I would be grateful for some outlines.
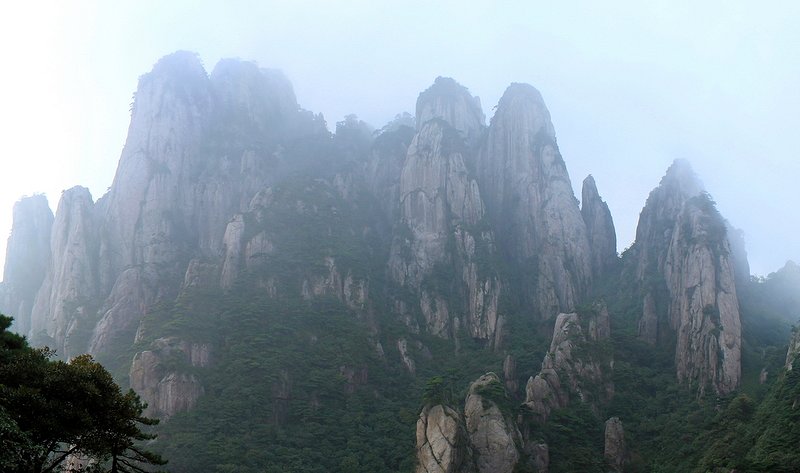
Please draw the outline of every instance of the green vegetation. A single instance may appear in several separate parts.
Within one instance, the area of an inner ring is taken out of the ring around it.
[[[68,362],[50,360],[52,352],[47,349],[31,349],[23,338],[7,331],[11,323],[11,318],[0,315],[0,471],[43,473],[63,471],[71,457],[80,458],[89,462],[79,471],[121,473],[143,473],[153,465],[158,466],[166,463],[161,457],[142,448],[141,443],[156,437],[141,430],[159,422],[142,416],[144,406],[133,391],[123,393],[106,370],[88,355],[81,355]]]

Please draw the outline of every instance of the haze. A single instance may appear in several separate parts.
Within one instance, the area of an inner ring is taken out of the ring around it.
[[[796,178],[800,175],[798,152],[800,60],[800,3],[784,1],[758,5],[748,2],[505,2],[502,6],[464,2],[246,2],[56,1],[7,5],[0,23],[0,51],[5,64],[0,80],[0,149],[2,166],[0,192],[0,260],[4,257],[13,204],[22,196],[45,192],[54,211],[62,190],[79,184],[89,187],[96,200],[110,186],[127,130],[130,100],[138,79],[162,56],[182,48],[198,52],[209,71],[221,57],[238,57],[283,70],[293,83],[301,107],[324,114],[331,128],[349,112],[379,128],[399,112],[413,112],[416,96],[440,75],[453,77],[481,98],[487,118],[509,82],[527,82],[538,88],[546,99],[577,196],[582,179],[591,172],[615,219],[620,252],[632,242],[640,209],[672,160],[688,158],[730,223],[744,230],[752,272],[764,275],[779,268],[788,259],[800,260]]]

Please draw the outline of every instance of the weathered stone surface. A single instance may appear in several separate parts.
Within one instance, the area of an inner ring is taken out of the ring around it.
[[[571,311],[591,286],[591,256],[586,228],[575,198],[565,164],[559,152],[549,113],[539,92],[528,84],[512,84],[504,94],[491,121],[487,138],[478,155],[476,166],[478,180],[489,218],[510,263],[520,268],[523,279],[520,283],[528,301],[541,317],[549,317],[559,312]]]
[[[586,227],[591,255],[592,274],[596,278],[600,278],[610,270],[617,261],[616,242],[616,235],[612,217],[608,206],[600,197],[593,177],[589,175],[582,183],[581,213]]]
[[[45,278],[37,295],[31,315],[30,339],[35,344],[48,344],[67,358],[87,351],[89,338],[95,322],[100,283],[98,268],[98,243],[93,200],[87,188],[75,187],[63,193],[57,210],[50,241],[52,257]]]
[[[505,395],[505,389],[502,382],[495,373],[487,373],[471,384],[465,403],[465,421],[470,443],[474,452],[477,471],[481,473],[512,473],[520,458],[521,435],[512,419],[506,416],[492,397],[499,394]]]
[[[688,200],[678,217],[665,264],[665,276],[671,297],[670,306],[670,320],[672,328],[677,332],[676,363],[679,380],[695,384],[703,391],[708,384],[719,393],[729,393],[739,386],[741,375],[741,326],[731,251],[724,223],[707,196],[702,195]]]
[[[621,420],[617,417],[612,417],[605,422],[604,439],[604,456],[607,466],[610,467],[612,472],[622,472],[627,456],[624,434],[624,429]]]
[[[0,312],[15,318],[11,329],[23,335],[30,335],[31,321],[31,313],[37,293],[44,280],[51,259],[51,246],[50,237],[54,219],[53,214],[44,195],[36,195],[20,199],[14,206],[12,228],[7,244],[3,279],[0,285]]]
[[[793,366],[796,358],[799,353],[800,355],[800,330],[795,330],[792,335],[787,352],[785,366],[787,370],[793,370]]]
[[[668,331],[677,335],[676,352],[677,377],[680,381],[693,384],[702,392],[709,386],[722,395],[739,387],[741,373],[741,326],[736,288],[735,264],[746,269],[746,257],[741,249],[736,252],[744,261],[737,262],[728,236],[729,225],[718,213],[712,200],[702,189],[702,185],[686,161],[674,161],[658,187],[652,191],[640,216],[636,240],[632,248],[636,276],[644,293],[643,314],[639,322],[639,336],[652,344],[667,339]]]
[[[463,426],[463,419],[459,413],[449,407],[441,405],[436,405],[423,408],[416,425],[417,464],[416,473],[473,473],[474,469],[470,465],[470,457],[467,445],[468,441]]]
[[[408,348],[408,341],[404,338],[402,338],[397,341],[397,348],[400,354],[402,363],[408,372],[412,375],[416,375],[416,366],[415,362],[409,353]]]
[[[195,258],[190,261],[185,273],[182,288],[184,290],[191,288],[198,288],[209,289],[219,286],[219,266],[215,263],[204,261],[198,258]]]
[[[525,404],[541,422],[545,422],[553,409],[566,407],[573,398],[593,406],[610,400],[614,392],[614,388],[611,373],[613,361],[603,348],[603,343],[610,337],[609,316],[604,304],[599,304],[594,307],[593,313],[580,316],[576,313],[559,314],[556,321],[549,351],[545,356],[540,373],[530,378],[527,384]]]
[[[657,187],[650,193],[638,221],[635,242],[633,248],[637,255],[636,273],[638,278],[643,279],[646,275],[655,271],[662,273],[668,247],[671,241],[677,217],[687,200],[700,194],[704,187],[686,160],[676,160],[671,165]]]
[[[197,400],[204,392],[203,386],[194,374],[167,368],[166,362],[176,357],[181,359],[188,365],[196,367],[205,367],[210,364],[211,350],[208,344],[192,343],[173,337],[154,340],[150,349],[136,354],[131,365],[129,376],[131,388],[137,392],[148,405],[144,415],[157,417],[165,420],[177,413],[193,408]]]
[[[367,304],[368,294],[368,283],[365,279],[357,278],[349,271],[343,277],[338,268],[334,257],[325,257],[323,261],[327,272],[310,278],[303,281],[301,289],[302,296],[306,299],[328,295],[334,296],[354,310],[364,310]]]
[[[437,77],[433,85],[421,93],[418,98],[416,108],[416,124],[419,131],[430,119],[442,119],[460,133],[467,143],[473,143],[479,138],[485,126],[485,117],[482,111],[479,97],[473,97],[466,88],[451,78],[443,77]]]
[[[501,284],[496,272],[488,262],[495,251],[492,232],[477,229],[485,213],[476,181],[469,178],[463,154],[463,141],[448,124],[438,118],[424,124],[409,146],[400,181],[400,224],[393,241],[389,263],[389,273],[396,283],[409,289],[419,297],[419,307],[429,332],[447,339],[455,335],[457,313],[463,313],[461,324],[473,338],[480,338],[493,342],[498,334],[498,306]]]

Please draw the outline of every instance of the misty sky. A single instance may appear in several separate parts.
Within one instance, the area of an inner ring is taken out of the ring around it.
[[[744,230],[753,273],[764,275],[779,268],[788,259],[800,260],[799,215],[800,145],[796,137],[800,128],[800,2],[689,1],[629,2],[514,1],[508,2],[253,1],[74,1],[18,2],[4,6],[0,24],[0,231],[3,256],[13,205],[21,196],[45,192],[54,211],[62,190],[79,184],[89,187],[97,200],[111,183],[127,131],[130,101],[138,80],[161,56],[180,49],[197,51],[209,70],[222,57],[238,57],[283,70],[293,83],[301,107],[324,114],[330,126],[351,112],[378,128],[401,111],[413,112],[417,95],[439,75],[452,76],[481,98],[487,119],[509,82],[529,82],[541,91],[550,110],[562,153],[578,196],[582,179],[591,172],[611,209],[617,229],[620,252],[632,242],[639,213],[647,196],[674,158],[688,158],[730,223]]]

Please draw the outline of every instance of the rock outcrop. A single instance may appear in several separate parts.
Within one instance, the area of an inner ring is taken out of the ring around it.
[[[491,262],[495,250],[492,232],[482,226],[484,210],[477,182],[469,177],[464,155],[468,152],[463,140],[450,124],[437,117],[426,122],[411,142],[401,175],[399,193],[400,200],[398,229],[394,238],[389,263],[389,272],[394,282],[410,291],[419,301],[418,308],[427,330],[435,335],[446,338],[454,337],[461,326],[470,337],[496,342],[502,322],[498,307],[501,284]]]
[[[610,400],[614,392],[613,382],[611,376],[613,361],[605,345],[610,336],[609,316],[604,304],[596,304],[590,314],[562,313],[557,317],[549,350],[543,359],[541,372],[527,382],[525,404],[539,422],[545,422],[553,409],[566,407],[574,398],[595,407]]]
[[[639,336],[653,344],[669,338],[669,334],[677,334],[676,358],[677,376],[680,381],[694,384],[702,393],[709,385],[718,393],[728,393],[738,387],[741,375],[741,328],[732,248],[727,235],[727,224],[687,163],[677,160],[669,169],[658,187],[652,191],[640,216],[636,240],[632,248],[636,278],[643,294],[642,316],[639,321]]]
[[[677,333],[676,362],[678,379],[698,386],[701,391],[707,386],[711,386],[719,393],[729,393],[739,386],[741,375],[741,324],[730,245],[726,237],[726,228],[724,222],[707,195],[703,194],[688,201],[679,215],[665,264],[665,276],[671,297],[670,304],[670,324]]]
[[[589,175],[582,183],[581,213],[586,227],[591,257],[592,274],[596,278],[600,278],[610,270],[617,260],[616,243],[616,235],[612,217],[607,204],[600,197],[593,177]]]
[[[417,462],[416,473],[474,473],[471,455],[467,444],[468,440],[464,426],[464,421],[462,416],[450,407],[439,405],[425,407],[420,414],[416,427]]]
[[[470,385],[465,402],[463,415],[452,408],[442,405],[427,406],[422,410],[417,425],[417,473],[440,472],[467,473],[512,473],[523,458],[522,436],[509,409],[512,404],[500,378],[495,373],[487,373]],[[536,459],[531,456],[531,461],[542,462],[542,451],[537,451]],[[547,457],[545,445],[544,461],[546,465]]]
[[[586,228],[574,195],[566,167],[557,146],[554,128],[549,113],[539,92],[528,84],[512,84],[505,92],[491,121],[487,138],[478,155],[476,173],[489,218],[498,238],[497,244],[501,247],[507,260],[521,271],[520,285],[529,303],[541,317],[550,317],[559,312],[571,312],[591,286],[591,255]]]
[[[35,195],[21,199],[14,205],[12,229],[7,244],[3,281],[0,285],[0,312],[15,318],[11,329],[23,335],[29,335],[31,314],[36,295],[44,280],[51,257],[50,238],[54,217],[45,195]]]
[[[52,256],[45,278],[38,292],[31,316],[30,340],[35,344],[47,344],[56,349],[59,354],[68,357],[87,352],[89,339],[96,322],[97,301],[99,297],[100,279],[98,264],[99,245],[94,202],[87,188],[75,187],[63,193],[58,206],[50,240],[50,252]]]
[[[785,363],[785,368],[790,371],[793,370],[793,365],[799,353],[800,355],[800,330],[795,330],[792,334],[791,340],[790,340]]]
[[[604,437],[604,458],[608,467],[614,472],[622,472],[627,456],[624,434],[624,429],[621,420],[617,417],[612,417],[605,422]]]
[[[211,355],[210,345],[200,343],[192,343],[172,337],[154,340],[150,349],[136,354],[131,365],[129,376],[131,388],[139,394],[148,405],[144,414],[165,420],[179,412],[191,409],[196,403],[198,398],[204,393],[204,389],[196,375],[190,372],[189,367],[202,368],[209,366]]]
[[[419,95],[416,106],[416,124],[419,131],[430,119],[440,119],[450,124],[461,136],[466,142],[472,144],[479,138],[485,126],[485,117],[482,110],[480,101],[478,97],[473,97],[466,88],[451,78],[445,77],[437,77],[433,85]]]
[[[471,384],[465,403],[464,414],[467,431],[474,455],[478,473],[512,473],[520,459],[521,435],[512,419],[508,414],[503,412],[498,402],[509,402],[503,384],[497,375],[493,373],[487,373]]]

